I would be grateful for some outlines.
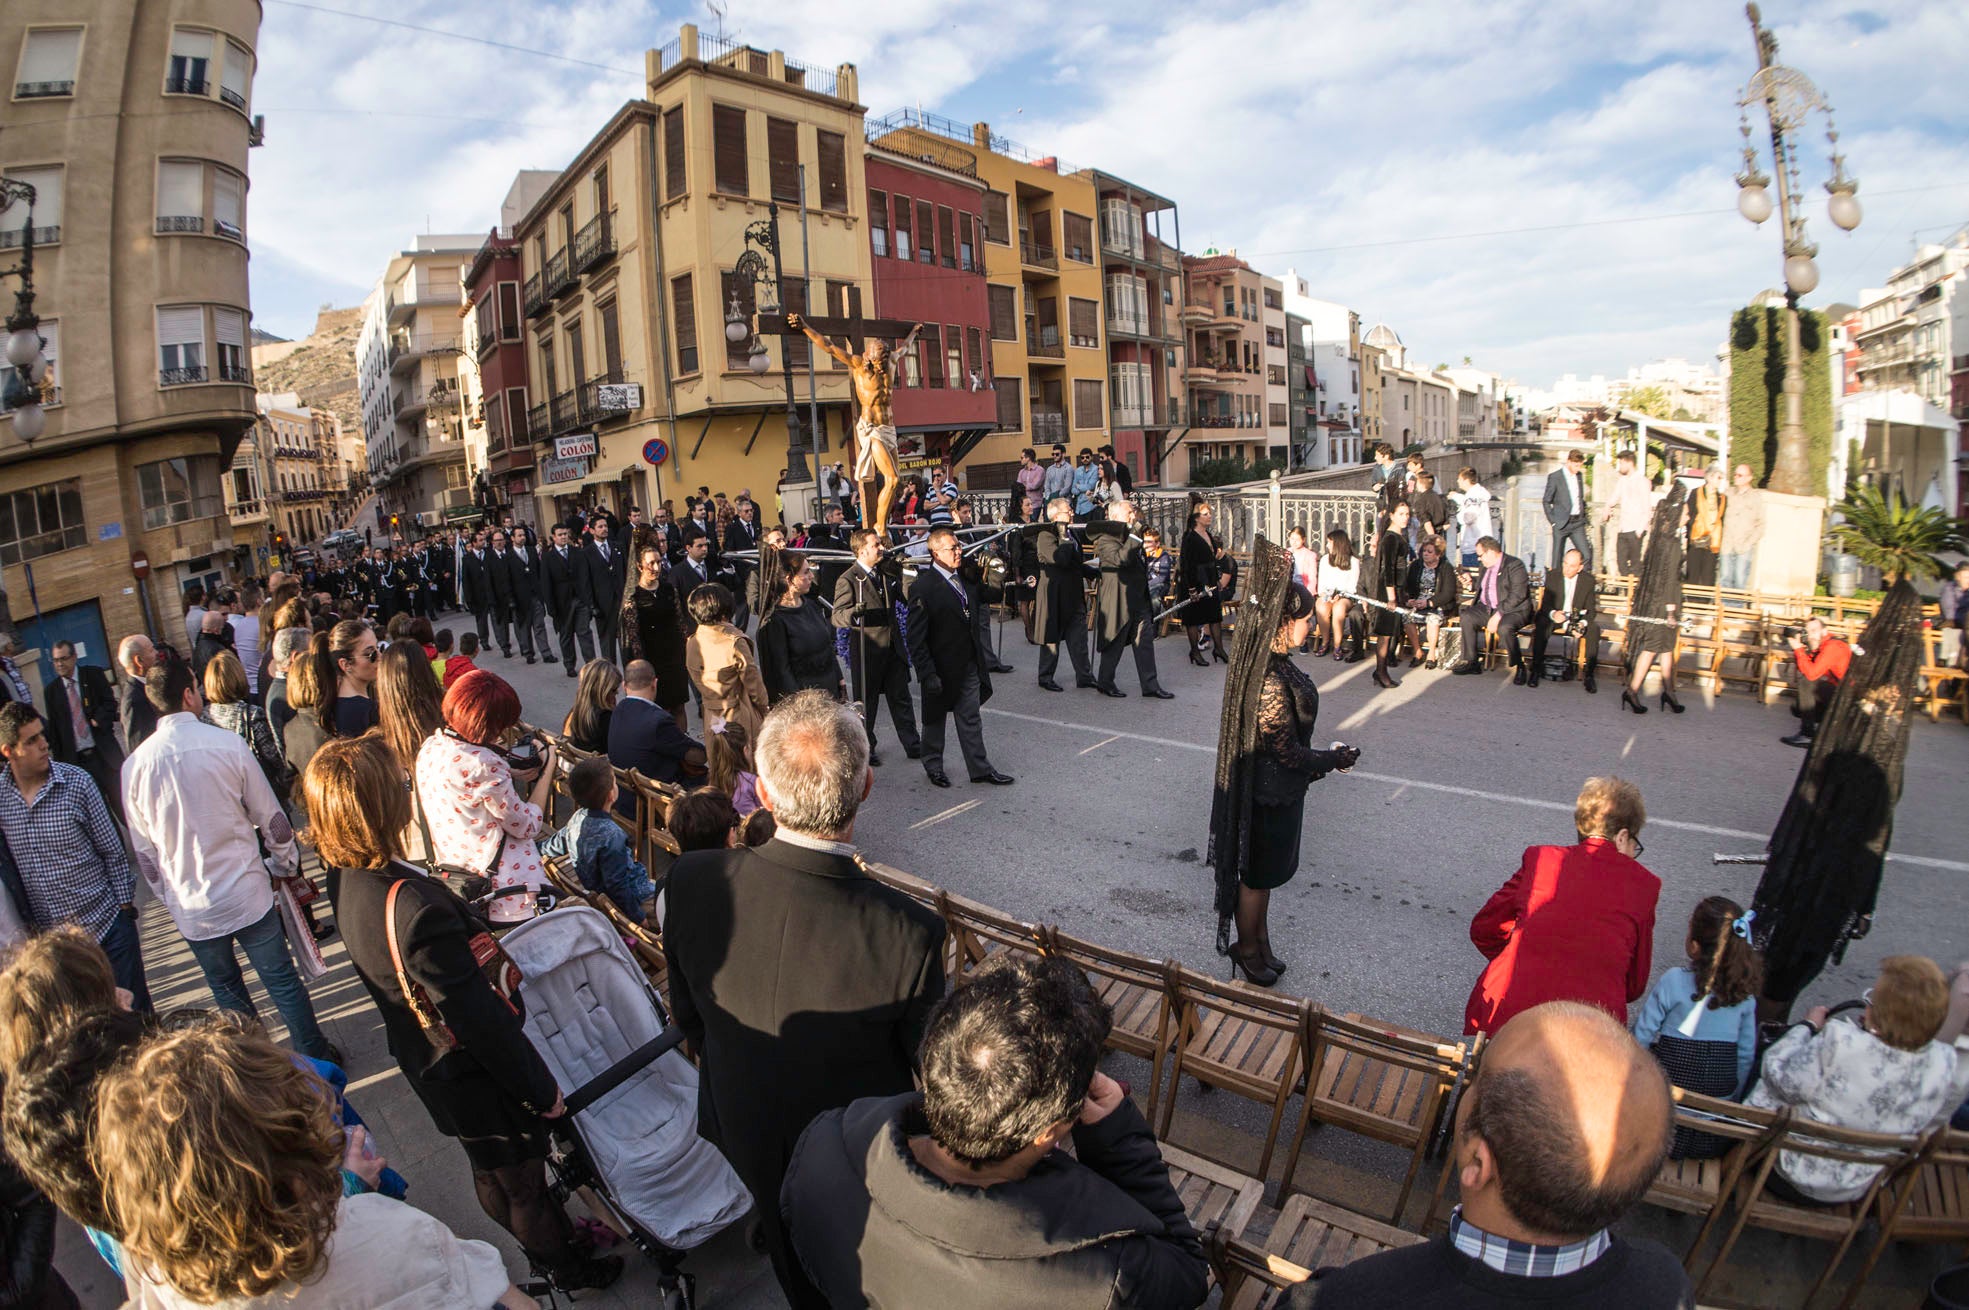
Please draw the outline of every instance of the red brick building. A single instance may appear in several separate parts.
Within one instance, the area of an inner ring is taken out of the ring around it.
[[[997,424],[997,406],[991,378],[988,298],[981,238],[985,187],[958,151],[939,161],[915,158],[870,144],[866,158],[874,296],[870,316],[923,323],[914,352],[901,362],[895,403],[900,465],[905,472],[932,467],[945,456],[957,463]]]
[[[487,463],[482,487],[474,487],[479,503],[486,508],[516,506],[516,516],[530,521],[534,484],[534,448],[528,432],[529,390],[527,354],[522,334],[520,250],[509,231],[494,228],[469,264],[464,274],[464,315],[473,317],[476,332],[465,335],[475,343],[487,441]]]

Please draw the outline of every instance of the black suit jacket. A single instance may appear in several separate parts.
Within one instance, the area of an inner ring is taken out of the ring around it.
[[[114,734],[119,718],[118,700],[103,669],[78,663],[75,676],[82,705],[98,750],[119,764],[122,757]],[[79,763],[75,726],[71,720],[68,698],[59,678],[49,680],[44,689],[48,710],[48,733],[55,760],[71,764]]]
[[[761,1203],[776,1206],[781,1178],[799,1135],[816,1116],[862,1097],[896,1095],[911,1089],[917,1048],[931,1009],[944,993],[944,925],[937,914],[866,875],[852,858],[774,839],[757,848],[689,853],[675,861],[668,878],[665,935],[674,1016],[700,1055],[700,1133],[721,1149]]]
[[[894,647],[894,607],[900,595],[899,584],[884,572],[882,564],[872,573],[856,562],[841,575],[833,591],[835,626],[850,629],[850,650],[854,653],[861,644],[887,652]]]
[[[911,664],[926,687],[922,697],[925,715],[945,713],[954,707],[966,674],[974,668],[980,681],[980,705],[993,694],[988,669],[992,663],[986,628],[986,611],[975,585],[960,579],[968,601],[968,613],[956,590],[931,563],[920,568],[908,594],[905,629]],[[942,695],[932,696],[926,686],[932,681],[942,682]]]
[[[1528,571],[1520,559],[1505,554],[1500,565],[1497,584],[1498,603],[1495,610],[1501,617],[1500,628],[1511,632],[1531,621],[1533,615]],[[1480,601],[1483,569],[1479,568],[1477,576],[1477,590]]]
[[[521,618],[530,613],[532,605],[541,595],[541,573],[542,557],[539,548],[530,545],[526,553],[522,554],[516,546],[509,546],[506,564],[513,602]]]
[[[1542,500],[1543,509],[1549,524],[1556,527],[1565,524],[1571,516],[1571,498],[1566,483],[1566,471],[1562,468],[1549,473]],[[1588,507],[1585,502],[1586,492],[1583,472],[1581,478],[1581,504],[1578,512],[1582,517],[1587,515]]]
[[[623,695],[609,718],[607,751],[611,764],[620,769],[635,769],[651,780],[679,783],[685,751],[700,744],[685,733],[667,711],[640,698]]]
[[[494,586],[491,567],[495,558],[489,550],[477,557],[468,549],[463,558],[461,578],[461,598],[467,610],[476,613],[492,609],[496,601],[497,590]]]
[[[749,528],[743,521],[735,518],[725,528],[722,544],[722,551],[726,553],[737,551],[751,551],[757,549],[759,532],[756,522]]]
[[[132,678],[125,684],[120,701],[120,717],[128,750],[133,751],[156,730],[158,715],[148,699],[143,682]]]
[[[581,580],[580,548],[570,545],[564,560],[558,547],[550,545],[543,549],[540,577],[542,597],[546,608],[554,617],[557,627],[571,620],[577,606],[585,605],[585,592]]]
[[[1591,573],[1582,570],[1575,586],[1574,603],[1569,612],[1570,617],[1582,618],[1590,625],[1597,617],[1597,582]],[[1538,609],[1538,617],[1548,623],[1551,612],[1563,608],[1564,580],[1561,572],[1548,570]]]
[[[627,576],[627,553],[610,545],[608,557],[604,559],[600,548],[592,539],[582,546],[579,556],[578,586],[595,616],[612,624],[622,604]]]

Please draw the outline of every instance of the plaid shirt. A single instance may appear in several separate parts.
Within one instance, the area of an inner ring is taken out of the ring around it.
[[[1604,1229],[1578,1242],[1555,1246],[1534,1245],[1490,1234],[1463,1219],[1461,1206],[1452,1211],[1448,1233],[1449,1240],[1457,1251],[1502,1273],[1523,1277],[1556,1277],[1574,1273],[1590,1265],[1609,1249],[1611,1239]]]
[[[99,939],[110,930],[122,906],[133,901],[134,879],[128,857],[93,777],[78,766],[53,762],[49,779],[31,804],[24,799],[10,769],[0,770],[0,826],[20,871],[37,930],[72,921]]]

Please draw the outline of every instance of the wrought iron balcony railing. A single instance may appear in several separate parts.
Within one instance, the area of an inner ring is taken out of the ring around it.
[[[544,292],[541,274],[537,273],[525,279],[523,291],[524,315],[528,318],[536,317],[545,310],[547,297]]]
[[[159,371],[159,386],[172,386],[207,382],[209,373],[204,365],[194,365],[174,368],[164,368]]]
[[[618,386],[624,381],[620,369],[616,369],[583,383],[578,394],[578,409],[582,423],[625,415],[632,412],[632,407],[620,402],[619,398],[609,397],[606,404],[600,389],[605,386]]]
[[[576,234],[573,247],[573,273],[580,274],[613,257],[616,251],[611,214],[603,213],[593,219]]]
[[[59,97],[71,96],[74,92],[75,82],[71,80],[16,82],[14,93],[16,99]]]
[[[577,280],[570,266],[567,249],[563,248],[550,257],[544,271],[542,288],[545,296],[551,300],[577,287]]]
[[[209,84],[203,77],[177,76],[167,78],[165,84],[165,93],[199,96],[209,96]]]

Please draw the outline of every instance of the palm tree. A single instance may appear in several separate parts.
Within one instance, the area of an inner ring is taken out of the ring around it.
[[[1942,510],[1910,504],[1899,491],[1884,493],[1874,485],[1861,485],[1834,508],[1839,519],[1828,532],[1835,544],[1889,580],[1936,578],[1950,568],[1939,556],[1944,552],[1964,550],[1963,522],[1951,518]]]

